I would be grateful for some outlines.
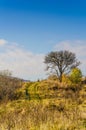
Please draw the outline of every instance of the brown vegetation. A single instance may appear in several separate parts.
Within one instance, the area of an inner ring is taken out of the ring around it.
[[[85,130],[86,128],[86,85],[78,84],[71,84],[67,82],[60,83],[55,76],[50,76],[48,79],[40,81],[34,82],[23,82],[20,80],[6,77],[4,78],[0,78],[4,88],[6,82],[7,87],[5,87],[6,90],[6,98],[5,99],[5,95],[1,97],[3,97],[2,102],[0,106],[0,126],[1,130]],[[12,96],[11,98],[11,96],[9,92],[11,92]],[[9,87],[8,91],[6,88]],[[14,88],[11,90],[12,86]],[[6,101],[6,102],[3,101],[7,100]]]

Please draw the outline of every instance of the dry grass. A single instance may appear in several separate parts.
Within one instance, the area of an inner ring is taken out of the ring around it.
[[[59,102],[55,100],[57,99],[51,100],[46,99],[41,101],[34,100],[28,101],[29,100],[24,100],[14,101],[4,105],[4,103],[0,108],[0,128],[3,130],[76,130],[85,130],[86,128],[86,119],[84,118],[82,118],[81,114],[82,114],[79,108],[76,103],[69,103],[69,101],[67,101],[63,100]]]
[[[35,82],[30,83],[30,82],[23,85],[23,87],[18,89],[16,92],[17,98],[18,99],[13,101],[9,101],[6,103],[2,103],[0,106],[0,130],[85,130],[86,128],[86,97],[85,99],[86,92],[86,88],[85,86],[81,89],[78,91],[74,91],[64,86],[62,84],[60,85],[56,79],[53,80],[49,79],[47,80],[46,80]],[[27,89],[27,94],[26,92]]]

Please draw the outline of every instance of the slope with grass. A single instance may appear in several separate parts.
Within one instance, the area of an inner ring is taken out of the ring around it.
[[[0,129],[3,130],[85,130],[86,128],[86,85],[84,84],[78,84],[74,85],[74,84],[71,85],[64,82],[60,84],[56,77],[48,77],[50,78],[41,81],[33,82],[21,82],[21,86],[16,88],[14,91],[15,95],[14,98],[6,100],[6,101],[2,99],[1,101],[0,108]]]

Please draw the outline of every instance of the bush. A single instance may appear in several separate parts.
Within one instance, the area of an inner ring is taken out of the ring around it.
[[[70,79],[72,82],[73,83],[78,84],[76,83],[81,83],[82,75],[82,73],[80,69],[76,68],[75,68],[73,69],[72,70],[70,75]]]

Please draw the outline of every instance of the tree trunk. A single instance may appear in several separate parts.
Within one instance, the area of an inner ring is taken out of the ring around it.
[[[59,81],[62,82],[62,73],[59,78]]]

